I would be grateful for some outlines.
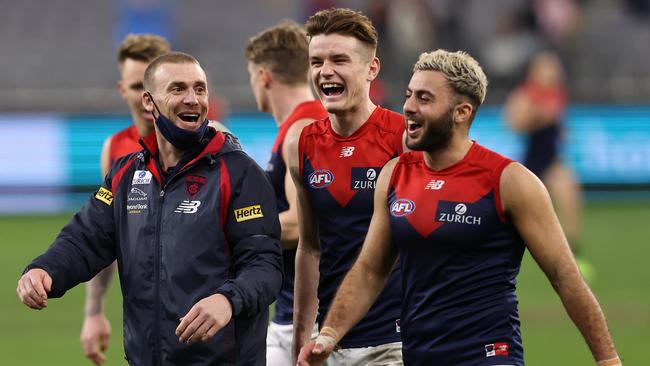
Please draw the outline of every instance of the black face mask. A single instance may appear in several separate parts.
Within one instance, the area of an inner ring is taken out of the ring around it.
[[[158,113],[158,117],[154,116],[156,125],[163,137],[179,150],[188,151],[198,146],[208,131],[208,119],[206,119],[196,131],[186,130],[175,125],[172,121],[162,114],[153,99],[151,93],[147,92]]]

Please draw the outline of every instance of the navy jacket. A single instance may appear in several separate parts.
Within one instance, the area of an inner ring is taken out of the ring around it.
[[[156,157],[158,151],[154,134],[144,141],[145,150],[118,160],[100,188],[63,229],[47,252],[34,260],[26,269],[41,268],[47,271],[54,280],[50,297],[59,297],[75,285],[88,280],[117,258],[124,303],[124,343],[127,360],[133,365],[264,365],[268,306],[274,301],[282,282],[281,250],[279,245],[280,229],[273,189],[256,163],[243,152],[233,135],[212,131],[212,138],[198,155],[190,161],[179,163],[180,169],[163,178]],[[179,342],[175,332],[180,317],[184,316],[197,301],[219,292],[229,299],[233,309],[233,319],[209,341],[188,346]]]

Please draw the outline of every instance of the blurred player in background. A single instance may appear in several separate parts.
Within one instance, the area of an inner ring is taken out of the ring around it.
[[[294,316],[294,337],[292,347],[292,357],[295,363],[301,346],[309,341],[315,318],[321,324],[339,285],[359,252],[372,215],[373,195],[376,179],[385,163],[403,151],[404,117],[374,104],[369,95],[371,82],[376,78],[380,70],[380,63],[376,55],[377,33],[367,16],[349,9],[332,9],[318,12],[307,20],[306,27],[310,39],[309,56],[312,83],[329,115],[327,119],[317,121],[288,137],[291,175],[296,185],[300,236],[296,257]],[[334,354],[331,364],[349,366],[383,364],[398,365],[402,363],[399,317],[401,292],[399,265],[392,273],[385,289],[367,315],[341,342],[342,349]]]
[[[266,171],[275,191],[282,232],[281,239],[283,250],[284,272],[283,286],[276,302],[275,314],[269,326],[267,338],[267,366],[282,366],[291,364],[291,345],[293,330],[293,294],[296,248],[298,240],[298,228],[296,202],[296,190],[288,171],[288,167],[286,136],[316,120],[326,118],[327,114],[320,101],[315,99],[309,84],[308,38],[304,29],[296,23],[285,20],[251,38],[248,42],[245,54],[247,59],[251,87],[259,110],[272,114],[279,129]]]
[[[525,81],[508,98],[505,105],[506,119],[513,130],[526,134],[526,146],[523,164],[543,181],[550,193],[559,215],[562,225],[583,275],[588,280],[593,280],[595,270],[581,255],[581,248],[580,244],[582,197],[581,187],[572,171],[561,159],[561,155],[565,132],[563,124],[569,99],[563,68],[560,60],[556,54],[547,51],[537,54],[531,61]]]
[[[396,262],[401,264],[403,283],[401,324],[405,365],[449,365],[460,366],[479,365],[524,366],[524,360],[515,284],[524,251],[528,249],[556,290],[568,314],[583,336],[599,366],[621,365],[600,306],[579,272],[546,190],[540,180],[522,165],[485,148],[469,138],[469,129],[486,94],[487,79],[479,64],[467,53],[439,50],[420,55],[406,91],[404,110],[407,126],[406,146],[412,150],[387,163],[378,178],[373,217],[361,253],[339,289],[318,337],[301,349],[299,365],[320,365],[345,335],[366,313],[378,295]]]
[[[154,131],[152,112],[146,111],[142,103],[142,96],[145,70],[151,61],[159,56],[170,52],[171,48],[167,40],[160,36],[148,34],[130,34],[120,43],[117,54],[118,67],[121,77],[117,84],[118,90],[128,106],[133,121],[133,125],[114,134],[107,138],[103,144],[100,161],[100,166],[102,177],[106,176],[112,164],[119,158],[142,149],[139,140]],[[105,362],[105,356],[103,352],[108,348],[111,331],[110,324],[104,313],[105,296],[116,267],[114,262],[103,270],[86,284],[85,316],[80,339],[85,356],[99,366]]]

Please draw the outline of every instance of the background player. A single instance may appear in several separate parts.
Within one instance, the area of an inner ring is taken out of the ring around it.
[[[311,80],[330,117],[305,126],[297,139],[297,133],[289,137],[290,170],[297,189],[300,238],[296,257],[293,356],[295,362],[300,347],[308,341],[318,312],[318,322],[322,321],[336,290],[358,253],[369,225],[373,205],[372,196],[377,176],[384,163],[403,152],[403,116],[375,105],[369,96],[370,85],[379,73],[380,63],[376,56],[377,34],[369,19],[362,14],[351,10],[334,8],[316,13],[305,24],[310,37],[309,54]],[[386,288],[368,314],[340,343],[343,349],[336,353],[332,363],[343,365],[401,364],[401,338],[399,332],[399,302],[400,296],[399,267],[391,275]]]
[[[118,67],[121,77],[117,84],[118,90],[128,106],[134,124],[118,132],[107,138],[103,144],[100,161],[100,168],[103,177],[107,174],[112,164],[120,157],[141,150],[139,139],[153,132],[153,117],[151,113],[145,110],[142,104],[142,99],[144,76],[145,71],[150,62],[157,57],[170,52],[171,48],[167,40],[157,35],[145,34],[130,34],[120,43],[117,54]],[[105,296],[116,266],[112,264],[103,270],[87,283],[86,289],[85,314],[80,339],[84,354],[97,365],[105,363],[105,356],[103,352],[107,349],[111,332],[110,324],[104,313]]]
[[[404,108],[408,126],[406,145],[412,151],[390,161],[381,172],[375,195],[375,209],[369,231],[361,253],[339,290],[319,336],[301,350],[300,365],[319,365],[344,335],[366,312],[381,289],[399,255],[403,279],[402,328],[404,363],[408,365],[524,365],[523,348],[520,334],[515,285],[524,249],[528,249],[547,276],[561,299],[567,312],[582,334],[599,365],[621,365],[610,336],[602,310],[579,272],[544,186],[535,175],[518,163],[486,149],[468,138],[469,128],[486,94],[487,79],[478,63],[466,53],[440,50],[420,55],[406,93]]]
[[[582,196],[580,186],[573,173],[562,160],[560,155],[565,132],[563,124],[569,99],[562,65],[558,56],[550,51],[538,53],[531,61],[526,79],[507,99],[505,107],[507,121],[513,130],[526,134],[526,147],[523,164],[543,181],[550,193],[559,215],[564,230],[584,276],[589,280],[593,279],[594,273],[593,267],[581,256],[580,243]]]
[[[282,288],[276,301],[275,315],[269,326],[267,340],[267,365],[275,365],[282,366],[291,364],[291,343],[293,331],[293,293],[296,249],[298,238],[298,227],[296,207],[296,191],[287,169],[287,152],[288,144],[284,144],[287,133],[295,133],[314,120],[327,118],[327,114],[320,101],[315,100],[309,84],[308,38],[304,29],[294,22],[285,20],[251,38],[246,46],[246,55],[250,77],[250,84],[259,110],[270,113],[274,118],[279,128],[266,171],[275,191],[282,232],[281,241],[283,249],[284,277]]]

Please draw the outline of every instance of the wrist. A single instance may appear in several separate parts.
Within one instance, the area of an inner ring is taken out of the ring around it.
[[[597,361],[597,366],[622,366],[622,362],[620,358],[617,355],[616,357],[608,359]]]
[[[327,326],[325,326],[320,330],[319,335],[331,337],[333,340],[334,338],[335,343],[338,343],[340,339],[338,331],[337,332],[334,328]]]

